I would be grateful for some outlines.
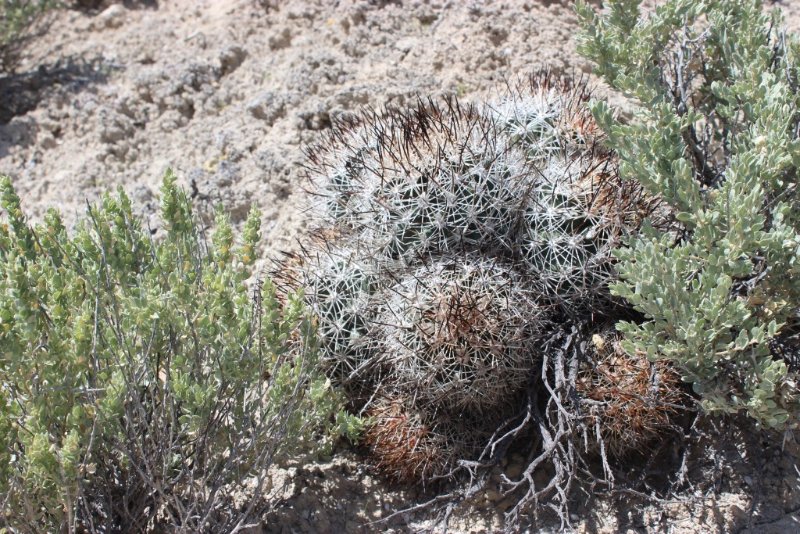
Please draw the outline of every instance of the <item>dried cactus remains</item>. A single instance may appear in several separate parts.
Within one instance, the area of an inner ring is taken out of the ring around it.
[[[365,432],[364,443],[369,446],[376,460],[377,467],[394,480],[404,483],[427,483],[447,474],[452,465],[460,459],[473,455],[480,446],[480,437],[486,438],[485,433],[475,421],[441,418],[434,412],[416,407],[407,396],[379,397],[371,405],[367,413],[374,421]]]

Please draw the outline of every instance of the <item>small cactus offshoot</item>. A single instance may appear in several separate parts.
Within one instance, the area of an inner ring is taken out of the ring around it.
[[[587,413],[587,420],[591,429],[599,429],[599,434],[605,448],[614,456],[620,456],[637,450],[672,428],[672,417],[685,400],[679,375],[669,363],[664,361],[650,362],[644,354],[629,354],[621,347],[619,334],[611,332],[592,336],[593,365],[585,365],[579,374],[576,389]]]
[[[375,400],[367,413],[373,423],[365,430],[364,441],[371,450],[376,460],[377,467],[394,480],[405,483],[430,482],[440,478],[446,478],[456,460],[474,455],[482,434],[477,426],[468,422],[438,417],[436,413],[417,408],[409,397],[381,397]]]
[[[494,261],[477,258],[447,257],[430,265],[425,265],[403,277],[393,286],[387,289],[377,304],[376,332],[377,350],[392,370],[395,385],[421,402],[454,411],[466,410],[476,414],[494,409],[509,401],[509,394],[519,391],[526,383],[539,359],[534,344],[541,325],[540,320],[545,314],[536,303],[535,294],[519,273]]]

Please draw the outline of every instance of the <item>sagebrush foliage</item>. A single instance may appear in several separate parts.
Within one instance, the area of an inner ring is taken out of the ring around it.
[[[797,353],[798,303],[800,299],[800,203],[797,190],[800,153],[798,101],[798,40],[780,31],[780,13],[766,14],[759,0],[668,0],[644,15],[639,0],[611,0],[601,16],[581,1],[577,9],[585,24],[579,47],[611,86],[638,101],[630,122],[617,121],[606,103],[596,102],[592,113],[608,136],[608,144],[620,154],[622,178],[639,181],[650,193],[663,199],[674,211],[678,230],[666,231],[646,227],[617,253],[621,280],[613,289],[647,317],[643,324],[620,323],[629,350],[647,354],[651,359],[674,361],[702,399],[704,408],[715,413],[745,411],[763,425],[779,428],[798,424],[797,368],[789,355]]]
[[[266,468],[276,459],[320,441],[313,433],[329,422],[339,403],[317,371],[313,324],[306,318],[301,298],[292,296],[281,305],[269,280],[247,289],[259,234],[260,212],[252,210],[238,244],[226,216],[219,211],[210,244],[202,235],[187,198],[168,173],[160,193],[163,228],[155,240],[132,212],[130,200],[122,191],[92,208],[71,236],[51,209],[42,224],[30,228],[9,179],[3,177],[0,187],[7,222],[0,224],[0,487],[5,525],[19,531],[141,531],[154,528],[183,531],[229,531],[263,508]],[[237,493],[247,499],[241,507],[230,502],[230,496]],[[341,415],[337,423],[346,430],[349,420]]]

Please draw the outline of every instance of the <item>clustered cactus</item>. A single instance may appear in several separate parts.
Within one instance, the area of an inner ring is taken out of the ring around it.
[[[657,205],[635,185],[618,180],[613,154],[599,146],[599,129],[584,105],[589,95],[585,84],[542,71],[509,86],[486,105],[464,105],[452,99],[420,102],[414,109],[372,113],[337,124],[325,142],[309,150],[308,173],[311,185],[310,234],[301,253],[283,264],[276,274],[294,287],[302,287],[308,304],[316,315],[322,348],[321,361],[329,375],[375,418],[365,440],[376,454],[378,465],[396,479],[425,481],[449,471],[457,460],[480,452],[480,440],[464,439],[465,420],[472,436],[489,435],[519,404],[522,393],[541,376],[543,340],[565,324],[588,324],[611,304],[607,287],[614,274],[612,251]]]

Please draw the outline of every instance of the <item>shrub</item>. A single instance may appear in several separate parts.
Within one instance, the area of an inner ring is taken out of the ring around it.
[[[281,304],[269,280],[247,289],[259,237],[259,211],[252,210],[237,245],[227,217],[219,210],[210,244],[196,223],[186,194],[176,187],[173,174],[167,174],[161,191],[162,237],[156,240],[132,213],[131,203],[122,191],[90,209],[71,237],[54,210],[48,212],[43,223],[29,228],[9,178],[0,181],[0,195],[8,221],[0,226],[0,481],[5,525],[17,531],[232,531],[264,508],[268,466],[276,460],[319,441],[317,432],[337,409],[337,401],[316,371],[314,333],[299,297],[291,295]]]
[[[630,122],[618,121],[605,103],[595,102],[592,113],[608,136],[608,144],[620,154],[622,178],[639,181],[650,193],[663,199],[675,213],[677,231],[646,227],[618,252],[620,280],[612,289],[645,315],[644,323],[620,322],[628,352],[643,351],[650,359],[674,362],[710,412],[745,412],[761,424],[778,429],[798,424],[797,368],[786,355],[797,354],[798,306],[800,299],[800,205],[797,192],[800,151],[798,102],[798,41],[780,30],[780,13],[766,14],[758,0],[667,1],[645,16],[641,13],[639,0],[607,1],[605,14],[597,15],[584,2],[577,5],[584,24],[580,48],[610,85],[638,102]]]
[[[56,0],[0,0],[0,72],[5,72],[13,68],[17,60],[16,56],[20,47],[30,35],[30,28],[40,15],[57,4]]]

